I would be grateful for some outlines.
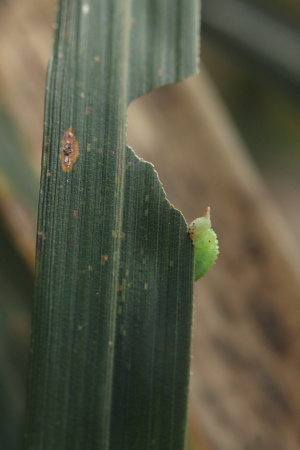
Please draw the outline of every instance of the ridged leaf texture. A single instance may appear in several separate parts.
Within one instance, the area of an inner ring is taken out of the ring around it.
[[[180,449],[184,448],[191,333],[193,269],[193,249],[182,214],[168,202],[153,166],[136,157],[131,149],[126,146],[126,110],[130,101],[155,87],[180,80],[197,71],[198,2],[191,0],[116,0],[66,1],[60,1],[53,53],[49,68],[45,112],[44,139],[38,227],[35,300],[32,325],[32,352],[26,426],[26,449],[99,449],[103,450]]]

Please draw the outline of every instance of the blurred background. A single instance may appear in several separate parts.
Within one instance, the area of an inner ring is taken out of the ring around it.
[[[128,109],[128,142],[138,155],[154,163],[170,201],[182,211],[188,222],[202,214],[207,206],[211,207],[213,227],[218,234],[221,252],[217,263],[204,279],[195,284],[194,336],[190,398],[190,450],[249,450],[253,449],[292,450],[300,449],[300,270],[299,249],[300,235],[298,202],[300,189],[300,4],[298,0],[202,0],[201,74],[175,85],[163,87],[133,102]],[[16,450],[21,448],[29,352],[30,314],[32,299],[38,187],[42,142],[45,78],[51,47],[56,4],[53,0],[2,0],[0,7],[0,331],[0,449]]]
[[[282,211],[286,213],[287,220],[300,241],[300,236],[298,200],[299,202],[300,164],[299,152],[300,134],[300,4],[298,0],[265,0],[239,1],[203,0],[202,44],[201,61],[208,71],[229,111],[258,169],[262,173]]]

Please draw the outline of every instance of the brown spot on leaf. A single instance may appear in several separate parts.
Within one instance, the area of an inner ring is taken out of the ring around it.
[[[101,265],[106,265],[104,264],[108,261],[109,257],[108,254],[105,254],[101,255]]]
[[[62,163],[62,167],[63,171],[67,172],[71,170],[79,154],[78,143],[75,137],[74,130],[70,127],[64,134],[63,138],[61,141],[61,146],[60,159]]]

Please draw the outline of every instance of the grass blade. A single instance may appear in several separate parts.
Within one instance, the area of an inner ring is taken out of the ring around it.
[[[133,98],[163,83],[178,81],[196,70],[197,2],[182,0],[176,3],[169,1],[63,1],[60,5],[53,55],[49,71],[45,112],[44,144],[38,225],[36,297],[32,325],[32,355],[26,433],[26,448],[61,449],[100,449],[183,448],[185,430],[191,318],[193,265],[192,245],[187,235],[185,218],[168,203],[153,167],[139,159],[126,146],[126,107]]]

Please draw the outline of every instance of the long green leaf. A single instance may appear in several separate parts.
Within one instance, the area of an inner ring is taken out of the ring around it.
[[[178,81],[196,71],[198,6],[195,0],[126,1],[122,0],[61,1],[53,54],[49,71],[45,115],[44,142],[38,226],[36,294],[32,328],[32,356],[26,430],[26,449],[180,449],[184,447],[191,326],[193,262],[193,251],[183,216],[169,204],[152,166],[137,158],[126,145],[126,107],[133,98],[162,84]],[[79,155],[75,161],[78,145]]]

